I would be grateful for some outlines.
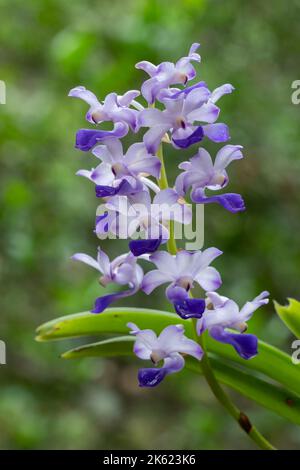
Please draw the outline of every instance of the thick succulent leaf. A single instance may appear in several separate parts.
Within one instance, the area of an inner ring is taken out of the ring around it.
[[[287,305],[280,305],[275,301],[274,303],[276,312],[281,319],[285,324],[290,331],[298,338],[300,338],[300,302],[294,299],[288,298],[289,304]]]
[[[111,334],[116,333],[123,334],[127,334],[129,330],[126,324],[129,322],[137,323],[140,329],[148,328],[152,328],[158,333],[164,328],[170,324],[185,324],[187,333],[191,335],[191,330],[192,326],[191,322],[184,322],[179,316],[169,312],[149,309],[127,308],[109,308],[100,314],[92,314],[89,312],[85,312],[66,316],[53,320],[42,325],[37,330],[37,341],[43,341],[98,334]]]
[[[128,334],[128,329],[126,325],[129,321],[136,323],[141,329],[150,328],[158,333],[165,327],[170,324],[176,324],[183,323],[187,336],[193,337],[192,327],[193,329],[192,320],[183,320],[175,314],[168,312],[148,309],[126,308],[112,308],[106,310],[104,313],[97,315],[87,312],[66,316],[49,322],[38,328],[37,333],[38,333],[37,340],[42,341],[53,340],[81,336],[111,334]],[[259,355],[247,361],[241,358],[230,345],[225,345],[214,340],[208,336],[207,341],[208,350],[218,355],[220,358],[229,360],[237,364],[241,364],[244,368],[262,373],[281,384],[289,390],[293,391],[300,396],[300,381],[299,366],[293,364],[290,357],[286,354],[278,349],[264,342],[259,341]]]
[[[101,356],[102,357],[128,356],[133,355],[133,346],[135,339],[133,336],[118,336],[120,337],[110,338],[99,342],[83,345],[67,351],[61,355],[62,358],[67,359]]]
[[[262,406],[270,410],[296,424],[300,424],[300,398],[288,391],[267,382],[253,375],[249,375],[236,367],[226,364],[217,357],[210,354],[210,358],[212,366],[219,381]],[[68,359],[75,358],[92,357],[133,356],[133,348],[134,338],[130,336],[123,336],[121,337],[113,338],[98,342],[77,347],[62,354],[62,357]],[[196,372],[202,374],[201,365],[198,361],[190,357],[186,357],[186,368]]]

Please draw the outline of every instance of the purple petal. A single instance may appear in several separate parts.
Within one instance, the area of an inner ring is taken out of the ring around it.
[[[148,61],[140,61],[142,62],[138,62],[135,66],[135,68],[143,70],[151,76],[153,76],[157,71],[157,66],[154,65]]]
[[[195,42],[195,43],[192,44],[190,49],[189,52],[188,56],[194,59],[195,60],[199,61],[200,59],[200,58],[199,54],[195,54],[196,50],[200,47],[200,43]]]
[[[234,87],[230,84],[225,84],[215,89],[212,93],[210,98],[213,103],[217,102],[224,94],[231,94],[234,89]]]
[[[201,122],[214,123],[217,119],[221,110],[217,106],[210,102],[206,103],[205,103],[197,109],[193,110],[192,111],[188,113],[188,116],[189,122],[199,121]]]
[[[154,239],[143,240],[145,239],[137,240],[131,240],[129,243],[129,248],[131,252],[132,252],[134,256],[139,256],[143,254],[152,253],[154,253],[159,247],[162,242],[162,241],[162,238]]]
[[[223,206],[227,210],[233,213],[237,213],[246,209],[242,196],[238,194],[234,193],[228,193],[220,195],[213,196],[207,197],[204,194],[202,189],[192,191],[191,196],[192,201],[196,203],[206,204],[207,203],[217,203]]]
[[[203,140],[204,135],[203,126],[198,126],[195,131],[184,139],[172,139],[174,144],[178,147],[181,148],[186,148],[192,145],[193,144]]]
[[[96,233],[107,233],[108,231],[108,212],[105,212],[105,213],[98,216],[96,216],[95,225],[96,229]]]
[[[223,343],[227,344],[231,344],[240,356],[244,359],[249,359],[255,356],[258,352],[257,348],[258,344],[257,336],[250,334],[240,334],[230,333],[226,331],[221,327],[212,327],[209,332],[212,337],[216,340]]]
[[[147,149],[150,154],[154,155],[158,149],[162,139],[166,132],[170,129],[170,125],[156,125],[148,130],[144,135],[143,140]]]
[[[195,341],[188,338],[184,335],[184,326],[181,324],[177,325],[170,325],[163,330],[159,336],[158,340],[158,344],[156,345],[157,349],[165,352],[167,358],[174,357],[174,353],[188,354],[194,357],[199,360],[201,360],[203,353],[202,349],[199,344]]]
[[[186,299],[182,300],[174,301],[174,303],[173,304],[176,312],[180,317],[184,319],[195,318],[201,318],[205,309],[205,300],[203,299],[197,299],[189,298],[187,297]]]
[[[197,83],[196,84],[189,87],[187,87],[181,90],[175,91],[172,94],[168,93],[167,94],[168,90],[166,90],[166,95],[163,97],[167,97],[172,99],[176,99],[182,96],[185,96],[195,89],[205,87],[203,88],[207,88],[207,84],[203,81]]]
[[[161,163],[159,159],[157,157],[153,156],[148,156],[148,157],[127,166],[129,170],[132,174],[137,175],[144,174],[153,176],[158,179],[160,175],[161,167]]]
[[[207,87],[198,87],[193,89],[187,94],[182,96],[186,96],[183,105],[183,113],[187,118],[188,122],[192,122],[196,120],[207,122],[215,122],[216,118],[213,121],[204,119],[206,115],[208,110],[205,111],[205,107],[207,107],[215,113],[219,114],[219,108],[214,105],[208,101],[210,96],[210,92]],[[197,115],[200,111],[199,119]]]
[[[116,187],[106,186],[100,185],[96,185],[95,188],[96,197],[99,198],[101,198],[111,196],[118,194],[120,186]]]
[[[91,106],[98,105],[100,105],[99,101],[94,93],[88,90],[83,86],[78,86],[72,89],[71,89],[68,95],[68,96],[72,97],[76,97],[81,99],[83,100]]]
[[[242,308],[240,312],[240,315],[243,320],[241,321],[246,321],[250,319],[255,310],[264,305],[268,304],[269,300],[269,295],[270,295],[268,291],[263,291],[261,294],[251,301],[246,302],[246,303]]]
[[[187,295],[187,291],[185,288],[178,286],[175,282],[173,283],[167,287],[166,292],[166,296],[169,301],[173,303],[178,301],[182,301],[186,299]]]
[[[156,77],[154,77],[145,81],[142,86],[141,89],[142,94],[146,100],[149,104],[153,104],[160,90],[164,87],[164,83],[159,81],[158,81]]]
[[[223,252],[217,248],[213,247],[209,247],[200,253],[199,252],[194,253],[194,258],[195,260],[193,266],[193,272],[195,276],[198,272],[207,267],[218,257],[223,254]]]
[[[138,182],[134,188],[126,179],[123,179],[120,184],[116,187],[107,186],[103,185],[96,185],[95,187],[96,197],[100,198],[112,196],[117,195],[115,194],[124,195],[133,194],[142,190],[142,183]]]
[[[118,104],[122,107],[126,107],[130,105],[132,101],[140,95],[140,92],[137,90],[128,90],[124,95],[120,96],[118,96],[117,100]]]
[[[112,114],[111,119],[115,122],[123,122],[128,124],[135,133],[137,130],[137,119],[138,111],[133,109],[125,108],[118,108],[116,112]]]
[[[230,138],[228,126],[222,123],[218,123],[214,124],[208,124],[203,126],[203,131],[204,135],[214,142],[218,142],[217,143],[226,141]]]
[[[110,260],[107,254],[102,250],[101,251],[100,246],[98,249],[97,260],[100,268],[103,274],[108,277],[111,277],[111,267]]]
[[[90,108],[86,115],[86,119],[90,122],[94,124],[96,122],[95,120],[95,116],[96,118],[98,112],[103,118],[103,113],[101,112],[103,107],[95,95],[95,94],[88,90],[83,86],[79,86],[70,90],[68,96],[79,98],[83,100],[90,105]]]
[[[225,145],[224,147],[219,150],[216,156],[215,162],[214,165],[215,169],[221,171],[225,169],[233,160],[235,160],[243,158],[243,154],[242,154],[241,150],[243,147],[239,145]]]
[[[75,147],[83,151],[88,151],[94,147],[97,143],[111,137],[116,137],[120,138],[125,136],[128,132],[128,125],[124,123],[116,123],[113,130],[109,131],[89,129],[80,129],[76,134],[76,140]]]
[[[159,125],[165,125],[170,122],[170,118],[167,117],[163,112],[156,108],[147,108],[139,113],[138,122],[139,127],[153,127]]]
[[[204,269],[197,275],[196,275],[195,279],[199,284],[205,291],[212,291],[216,290],[221,286],[222,282],[221,277],[219,273],[214,267],[209,266]]]
[[[153,200],[153,204],[159,204],[157,205],[165,204],[172,205],[177,203],[178,201],[179,196],[177,192],[173,189],[169,188],[164,190],[160,190],[155,196]]]
[[[158,385],[167,375],[172,373],[179,372],[184,366],[185,362],[183,358],[180,354],[176,353],[170,357],[165,359],[164,364],[162,368],[153,368],[145,369],[147,368],[140,369],[138,375],[139,385],[142,387],[154,387]]]
[[[153,270],[147,273],[144,277],[141,288],[144,292],[148,295],[155,289],[159,286],[168,282],[172,280],[171,276],[167,277],[165,273],[161,272],[157,269],[158,270]]]
[[[161,163],[159,159],[155,156],[149,155],[149,154],[144,143],[135,143],[129,147],[124,158],[124,163],[130,172],[134,175],[138,175],[142,173],[150,174],[158,179],[160,174]]]
[[[95,303],[94,308],[91,312],[92,313],[98,314],[103,312],[111,303],[125,297],[129,296],[133,294],[133,290],[126,290],[128,291],[124,291],[112,294],[108,294],[103,296],[96,299]]]
[[[159,270],[166,276],[168,276],[166,282],[169,279],[173,280],[176,275],[176,261],[175,257],[166,251],[159,251],[154,254],[150,256],[150,261],[154,263],[158,269]]]
[[[139,386],[142,387],[154,387],[158,385],[166,376],[168,373],[167,369],[161,368],[143,368],[139,370],[138,375]]]

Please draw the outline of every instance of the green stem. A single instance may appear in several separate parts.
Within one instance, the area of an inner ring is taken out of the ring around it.
[[[270,444],[251,422],[246,414],[237,408],[230,398],[220,385],[216,378],[210,363],[205,344],[205,337],[202,333],[201,337],[197,337],[196,326],[197,319],[193,319],[195,338],[202,348],[204,353],[203,357],[201,361],[201,366],[203,373],[210,388],[217,399],[224,407],[243,430],[262,450],[277,450],[271,443]]]
[[[168,180],[165,166],[164,162],[163,151],[163,144],[161,143],[157,152],[157,157],[160,159],[161,163],[161,172],[160,177],[158,180],[158,184],[161,190],[169,188]],[[169,221],[169,239],[167,243],[167,247],[169,252],[174,255],[177,251],[177,247],[175,238],[174,237],[174,223],[171,219],[171,221]]]
[[[216,378],[210,363],[205,344],[205,334],[198,337],[196,327],[197,320],[193,319],[195,341],[199,343],[203,350],[204,354],[201,363],[202,370],[208,384],[214,395],[243,430],[261,449],[268,450],[276,450],[276,448],[270,444],[251,423],[247,415],[237,408],[230,398],[220,385]],[[157,155],[161,162],[161,174],[158,182],[160,189],[166,189],[169,187],[163,154],[163,144],[161,143],[157,152]],[[168,250],[171,254],[176,254],[177,250],[176,242],[174,236],[174,225],[172,220],[170,223],[170,235],[167,246]]]

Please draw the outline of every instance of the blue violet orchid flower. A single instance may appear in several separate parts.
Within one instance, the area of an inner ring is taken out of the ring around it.
[[[232,345],[239,355],[244,359],[249,359],[253,357],[258,353],[257,348],[258,341],[256,336],[252,334],[247,334],[243,333],[247,330],[247,322],[258,308],[268,303],[269,292],[264,291],[252,301],[248,301],[240,310],[237,304],[232,300],[226,297],[220,295],[214,292],[207,292],[206,308],[202,316],[197,322],[197,332],[200,336],[207,329],[211,337],[220,342]],[[228,331],[228,329],[238,331],[239,333]]]
[[[174,256],[165,251],[159,251],[150,256],[149,260],[156,265],[157,269],[149,272],[144,276],[141,287],[144,292],[149,295],[159,286],[166,283],[170,283],[165,292],[167,299],[173,304],[176,311],[180,317],[185,319],[192,318],[201,318],[205,308],[205,299],[193,299],[188,296],[195,283],[199,284],[205,291],[217,290],[221,285],[222,281],[219,272],[213,267],[209,266],[212,261],[223,253],[216,248],[209,248],[203,251],[191,252],[184,250],[180,251]]]
[[[225,168],[234,160],[243,159],[243,155],[241,151],[242,147],[238,145],[227,145],[219,150],[213,163],[210,154],[203,148],[199,148],[197,154],[188,161],[180,163],[179,168],[184,171],[177,177],[175,184],[176,190],[179,196],[185,196],[189,188],[192,188],[191,193],[191,200],[196,203],[206,204],[207,203],[217,203],[223,206],[224,208],[233,213],[245,210],[244,202],[241,196],[235,193],[229,193],[211,196],[205,196],[205,189],[215,191],[220,190],[226,187],[229,181],[228,175]]]
[[[97,259],[95,259],[88,255],[83,253],[75,253],[71,259],[82,262],[92,267],[101,273],[101,277],[99,279],[99,283],[105,288],[110,282],[121,286],[128,285],[130,289],[103,296],[96,299],[94,309],[90,312],[95,313],[101,313],[113,302],[122,298],[134,295],[139,290],[143,277],[143,270],[137,263],[137,258],[131,253],[124,254],[117,257],[111,262],[105,252],[99,248]]]
[[[135,336],[134,352],[139,359],[147,360],[151,360],[154,365],[158,365],[160,361],[164,361],[162,367],[148,368],[143,368],[139,370],[138,375],[139,385],[142,387],[153,387],[157,385],[169,374],[176,373],[183,369],[185,362],[182,354],[193,356],[196,360],[201,360],[203,352],[198,343],[188,338],[184,334],[184,329],[183,325],[170,325],[163,330],[157,338],[155,332],[149,329],[141,330],[133,323],[126,324],[131,330],[131,334]]]

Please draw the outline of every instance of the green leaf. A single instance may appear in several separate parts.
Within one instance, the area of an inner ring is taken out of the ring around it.
[[[298,338],[300,338],[300,302],[294,299],[288,298],[289,304],[284,306],[280,305],[275,300],[274,303],[275,309],[278,315],[285,324],[290,331]]]
[[[37,340],[41,341],[54,340],[73,337],[106,334],[128,334],[128,327],[125,325],[130,321],[136,323],[141,329],[150,328],[159,333],[164,328],[170,324],[178,324],[180,323],[184,325],[187,336],[193,337],[192,324],[192,320],[183,320],[173,313],[148,309],[126,308],[111,308],[98,315],[92,314],[89,312],[80,313],[59,318],[49,322],[39,327],[37,331],[38,335]],[[294,365],[291,360],[290,356],[276,348],[264,342],[259,341],[259,355],[247,361],[241,358],[230,345],[225,345],[214,340],[208,336],[207,341],[208,350],[218,355],[220,358],[229,360],[236,364],[242,365],[245,369],[259,372],[276,381],[300,396],[300,382],[299,365]]]
[[[186,331],[191,333],[192,324],[189,320],[188,324],[182,320],[176,315],[170,312],[149,309],[127,308],[108,308],[104,313],[98,314],[92,314],[89,312],[84,312],[66,316],[53,320],[42,325],[37,330],[37,341],[43,341],[52,340],[89,335],[118,333],[121,334],[128,333],[129,329],[126,325],[129,322],[137,323],[140,329],[148,328],[152,328],[158,333],[164,328],[170,324],[177,324],[181,323],[186,325]]]
[[[112,338],[98,342],[80,346],[65,352],[61,356],[62,358],[67,359],[71,359],[76,358],[101,356],[104,357],[128,356],[133,354],[133,346],[135,339],[133,336],[119,336],[121,337]]]
[[[233,366],[226,364],[218,358],[210,354],[211,364],[219,381],[252,400],[294,423],[300,424],[300,398],[284,389],[278,387],[252,375],[252,376]],[[62,354],[62,357],[67,359],[89,357],[94,357],[131,356],[133,353],[133,348],[134,338],[130,336],[124,336],[113,338],[98,342],[77,347]],[[192,371],[202,374],[201,365],[198,361],[190,357],[186,357],[186,368]]]

